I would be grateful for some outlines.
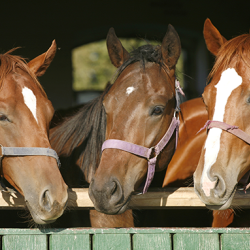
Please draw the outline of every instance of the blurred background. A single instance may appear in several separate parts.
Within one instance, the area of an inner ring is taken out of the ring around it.
[[[203,36],[203,26],[206,18],[210,18],[212,22],[225,38],[229,39],[240,34],[249,32],[250,24],[250,17],[249,13],[250,1],[234,0],[225,1],[213,0],[208,1],[188,0],[109,0],[103,1],[97,0],[45,1],[18,1],[10,0],[1,2],[1,13],[0,18],[1,28],[0,53],[4,53],[14,47],[23,47],[14,53],[31,59],[43,53],[50,47],[52,40],[56,39],[58,50],[54,60],[44,76],[39,79],[53,104],[56,109],[65,109],[88,101],[100,94],[116,70],[109,60],[105,41],[107,33],[110,27],[114,27],[117,35],[122,41],[123,45],[128,51],[144,43],[150,42],[155,44],[160,43],[166,32],[168,24],[172,24],[179,34],[182,45],[182,54],[178,63],[177,74],[188,100],[201,95],[206,83],[206,78],[213,65],[214,57],[207,51]]]

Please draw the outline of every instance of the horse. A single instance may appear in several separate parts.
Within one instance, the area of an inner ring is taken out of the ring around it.
[[[185,102],[180,105],[180,109],[181,111],[179,116],[180,120],[179,133],[178,144],[175,152],[170,162],[167,167],[162,187],[184,187],[188,185],[189,180],[192,181],[192,176],[196,169],[200,156],[201,150],[205,140],[206,136],[206,131],[204,130],[199,133],[198,132],[208,119],[207,111],[202,99],[198,97],[199,98],[192,99]]]
[[[175,153],[171,161],[168,166],[163,184],[163,187],[174,187],[187,186],[190,182],[192,180],[192,176],[195,171],[199,161],[201,151],[206,139],[206,132],[207,131],[203,130],[197,133],[204,124],[208,120],[208,116],[205,105],[201,98],[197,98],[186,102],[181,104],[180,127],[179,138],[179,142]],[[243,225],[239,218],[234,222],[235,213],[233,209],[227,209],[221,211],[217,210],[213,210],[213,214],[212,227],[225,227],[233,223],[232,225]],[[209,19],[204,23],[204,36],[206,40],[210,52],[212,44],[207,41],[212,38],[207,36],[209,33],[212,25]],[[241,180],[242,183],[244,181],[242,180],[248,176],[244,176]],[[192,128],[191,130],[188,128]]]
[[[180,121],[179,132],[178,145],[174,154],[169,164],[168,164],[165,176],[162,187],[185,187],[192,184],[193,180],[193,175],[195,171],[199,161],[202,148],[204,144],[206,137],[206,130],[199,131],[204,125],[208,119],[208,115],[205,104],[201,98],[195,98],[185,102],[180,105],[181,110],[180,115]],[[221,211],[213,210],[213,215],[210,219],[211,214],[207,214],[205,223],[202,226],[206,225],[212,221],[211,227],[225,227],[231,224],[234,220],[234,213],[233,209],[229,209]],[[161,213],[160,218],[167,217],[165,220],[167,221],[168,217],[162,211]],[[195,221],[191,221],[190,225],[194,225]]]
[[[249,69],[250,61],[248,55],[250,51],[250,34],[244,34],[236,37],[230,40],[226,40],[208,18],[204,26],[204,37],[208,48],[211,53],[216,56],[216,60],[212,70],[209,76],[210,82],[205,88],[202,96],[208,112],[208,121],[204,127],[208,132],[194,176],[194,185],[195,191],[201,200],[209,209],[216,210],[224,210],[230,208],[239,180],[246,174],[249,169],[250,163],[250,150],[248,136],[249,138],[250,129],[248,120],[249,92]]]
[[[130,53],[127,52],[117,37],[113,28],[110,29],[107,36],[107,46],[110,59],[114,66],[118,68],[117,74],[113,84],[107,86],[102,95],[91,102],[85,105],[77,112],[50,130],[50,139],[52,147],[59,155],[61,160],[65,162],[61,169],[62,176],[67,184],[71,187],[88,186],[99,167],[99,163],[103,164],[102,157],[102,145],[106,138],[111,138],[110,135],[114,134],[115,130],[122,135],[123,131],[127,136],[127,140],[133,142],[138,142],[133,140],[136,134],[141,133],[145,130],[149,131],[154,126],[156,132],[151,132],[145,138],[145,146],[149,146],[158,140],[166,131],[174,114],[174,109],[176,104],[175,97],[175,81],[174,68],[180,54],[181,49],[179,38],[173,27],[169,25],[168,30],[163,40],[162,46],[157,46],[145,45],[136,49]],[[98,227],[134,227],[134,221],[131,210],[119,211],[123,213],[113,215],[109,214],[105,214],[95,210],[90,210],[90,216],[91,226]],[[159,159],[159,170],[163,165],[163,161],[168,161],[174,152],[175,136],[173,137]],[[135,159],[126,153],[133,166],[134,161],[139,163],[136,186],[140,185],[147,171],[147,167],[140,173],[139,165],[147,163],[148,161]],[[120,158],[113,159],[113,163]],[[111,122],[111,118],[116,120]]]
[[[120,41],[112,30],[108,33],[107,42],[108,51],[112,64],[118,68],[117,77],[113,85],[103,99],[103,109],[106,115],[106,122],[105,141],[102,147],[102,152],[99,165],[91,181],[89,188],[89,195],[97,211],[108,214],[121,214],[129,208],[129,202],[132,195],[146,181],[142,193],[145,193],[154,175],[154,170],[161,171],[166,167],[175,151],[176,140],[176,136],[173,125],[176,124],[175,109],[177,104],[175,91],[176,85],[175,67],[181,52],[181,45],[179,37],[173,26],[169,25],[166,33],[160,46],[143,45],[129,54],[122,45]],[[168,144],[166,137],[168,133]]]
[[[58,167],[59,162],[56,152],[51,147],[48,136],[50,119],[52,119],[54,112],[53,107],[37,78],[45,73],[56,53],[56,44],[53,40],[51,47],[45,52],[27,63],[22,57],[10,54],[16,49],[13,49],[0,55],[0,135],[1,157],[0,161],[2,182],[2,190],[9,191],[3,183],[8,183],[24,197],[26,205],[35,223],[40,224],[46,224],[54,222],[57,218],[61,216],[67,203],[68,195],[67,190],[67,186],[63,180]]]

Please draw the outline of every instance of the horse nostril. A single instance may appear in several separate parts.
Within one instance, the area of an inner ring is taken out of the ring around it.
[[[110,197],[109,195],[110,202],[113,204],[116,204],[120,202],[123,196],[122,188],[120,182],[117,180],[113,180],[111,185],[109,187],[110,192],[109,190]]]
[[[111,196],[113,196],[117,190],[117,184],[114,180],[113,185],[113,187],[111,189]]]
[[[226,192],[226,185],[224,179],[219,176],[215,176],[217,179],[214,189],[214,193],[216,197],[221,198],[223,198],[225,196]]]
[[[41,202],[42,207],[47,211],[49,211],[47,212],[51,211],[51,202],[50,197],[49,190],[47,190],[43,193],[42,197]]]

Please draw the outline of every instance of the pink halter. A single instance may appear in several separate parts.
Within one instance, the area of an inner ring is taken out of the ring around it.
[[[179,126],[180,122],[176,114],[180,112],[180,100],[178,94],[179,93],[184,94],[182,90],[178,81],[176,79],[175,83],[176,95],[176,106],[174,116],[172,119],[171,123],[167,131],[160,141],[156,146],[149,148],[124,141],[121,140],[111,139],[105,141],[102,146],[102,151],[108,148],[119,149],[136,155],[147,159],[148,161],[148,169],[146,181],[142,192],[143,194],[146,193],[153,179],[155,171],[155,167],[157,159],[157,157],[163,149],[167,144],[172,136],[175,130],[176,130],[176,146],[177,146]]]
[[[250,145],[250,135],[246,133],[240,129],[236,126],[230,125],[226,123],[218,121],[214,121],[208,120],[204,126],[196,133],[198,133],[202,130],[206,128],[208,130],[212,128],[219,128],[230,133],[234,135],[245,142]],[[248,183],[248,180],[250,176],[250,171],[248,171],[242,178],[239,182],[240,183],[244,185],[244,191],[250,187],[250,183]]]
[[[219,128],[228,132],[232,134],[249,144],[250,144],[250,135],[249,135],[240,129],[236,126],[230,125],[223,122],[218,121],[214,121],[208,120],[204,126],[198,132],[206,128],[208,130],[212,128]]]

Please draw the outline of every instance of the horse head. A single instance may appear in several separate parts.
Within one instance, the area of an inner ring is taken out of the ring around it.
[[[54,113],[53,107],[42,87],[36,77],[43,75],[53,59],[56,51],[56,44],[54,40],[51,46],[46,53],[44,53],[32,60],[27,64],[23,58],[12,55],[8,52],[4,54],[0,55],[0,82],[1,86],[0,91],[0,142],[2,151],[1,156],[1,174],[13,187],[23,195],[27,206],[35,222],[39,224],[43,224],[50,223],[62,215],[68,198],[67,187],[61,176],[58,166],[56,153],[52,151],[48,137],[49,125]],[[55,156],[49,157],[50,154],[55,154]]]
[[[169,25],[167,32],[160,46],[144,45],[129,53],[125,49],[116,35],[112,27],[107,36],[107,46],[110,59],[114,66],[118,68],[116,80],[104,97],[103,104],[106,114],[106,141],[114,141],[125,142],[130,145],[139,145],[148,148],[155,146],[161,139],[168,129],[174,115],[176,105],[175,82],[175,67],[181,52],[181,46],[179,36],[173,27]],[[127,209],[132,193],[138,189],[145,179],[148,169],[148,159],[120,149],[116,148],[105,147],[102,153],[100,163],[92,180],[90,185],[89,192],[91,198],[97,210],[109,214],[118,214],[123,212]],[[173,135],[168,143],[158,156],[156,164],[156,171],[162,170],[166,167],[174,152],[175,148],[175,136]],[[153,156],[155,152],[150,151]]]
[[[194,175],[194,181],[195,191],[203,202],[211,209],[226,209],[230,207],[238,182],[248,170],[250,165],[250,146],[244,140],[236,135],[240,130],[246,137],[250,132],[249,118],[250,88],[249,80],[250,72],[250,60],[249,56],[250,50],[250,34],[244,34],[227,41],[213,25],[209,19],[206,19],[204,27],[204,37],[209,51],[216,56],[216,62],[209,76],[210,82],[205,88],[203,95],[203,99],[208,111],[208,118],[210,121],[206,124],[207,132],[207,137],[203,147],[198,165]]]

